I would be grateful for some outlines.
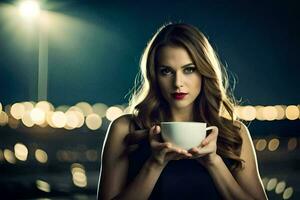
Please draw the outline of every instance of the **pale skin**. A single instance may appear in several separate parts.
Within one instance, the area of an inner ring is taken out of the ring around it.
[[[258,169],[256,156],[251,137],[246,126],[240,122],[235,123],[241,127],[240,132],[243,141],[240,158],[245,161],[243,169],[236,172],[232,172],[228,169],[223,160],[217,153],[217,148],[218,128],[214,127],[212,131],[200,145],[187,151],[171,144],[159,140],[160,126],[154,126],[149,130],[136,131],[135,133],[129,133],[130,116],[126,115],[114,121],[109,128],[102,154],[102,160],[100,186],[98,193],[98,199],[108,200],[109,199],[128,199],[133,200],[137,199],[141,200],[148,199],[162,171],[170,160],[189,159],[194,159],[198,161],[199,165],[203,165],[211,176],[219,192],[224,199],[267,199],[260,177]],[[172,116],[172,121],[191,121],[193,117],[192,113],[193,103],[195,99],[200,92],[201,80],[201,76],[192,69],[186,69],[186,67],[193,67],[193,63],[185,49],[178,47],[165,47],[160,51],[159,62],[160,68],[163,72],[158,75],[158,81],[165,98],[169,103]],[[128,155],[125,153],[128,145],[146,137],[148,137],[152,153],[138,174],[132,182],[126,185],[127,172],[128,166]],[[175,91],[185,92],[189,93],[183,101],[175,101],[170,94]],[[128,136],[135,139],[124,142]],[[164,70],[167,65],[168,69]],[[136,191],[139,191],[137,196]]]

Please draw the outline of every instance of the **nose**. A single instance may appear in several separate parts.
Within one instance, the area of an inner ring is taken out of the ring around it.
[[[176,72],[174,83],[174,86],[177,88],[183,87],[183,75],[180,73]]]

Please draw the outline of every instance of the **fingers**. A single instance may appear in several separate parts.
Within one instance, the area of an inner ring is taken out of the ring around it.
[[[211,133],[202,141],[201,145],[204,146],[211,142],[212,141],[217,139],[218,133],[218,128],[215,126],[213,126]]]
[[[160,141],[159,132],[160,134],[160,127],[158,126],[155,126],[151,127],[151,128],[149,132],[149,139],[150,145],[154,147],[155,148],[157,148],[158,145],[162,143],[158,142]]]
[[[187,151],[187,150],[177,147],[174,145],[168,142],[161,143],[159,139],[160,134],[159,136],[160,130],[161,132],[160,126],[152,126],[149,132],[149,136],[150,144],[152,149],[155,153],[158,156],[165,159],[166,160],[176,160],[185,158],[192,157],[192,154]]]
[[[167,143],[161,143],[163,148],[164,153],[173,153],[178,155],[187,156],[192,156],[192,154],[190,154],[187,150],[177,147],[176,147],[170,143],[166,142]]]
[[[201,157],[213,152],[214,151],[210,148],[207,147],[203,148],[193,148],[190,150],[189,151],[193,156],[194,157]]]

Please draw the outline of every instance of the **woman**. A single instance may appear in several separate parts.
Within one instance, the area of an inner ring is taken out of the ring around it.
[[[224,69],[207,39],[197,28],[187,24],[169,24],[161,28],[148,43],[141,60],[141,68],[142,76],[140,85],[134,93],[129,104],[131,109],[130,113],[115,120],[110,126],[104,143],[98,192],[98,199],[216,199],[267,199],[258,170],[256,157],[251,138],[246,126],[236,120],[233,112],[234,104],[227,91],[227,77]],[[210,126],[214,126],[213,130],[200,145],[187,151],[161,140],[159,123],[163,121],[188,121],[205,122]]]

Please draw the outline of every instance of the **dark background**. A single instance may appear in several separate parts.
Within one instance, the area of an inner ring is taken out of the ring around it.
[[[51,11],[56,17],[49,27],[49,66],[48,100],[55,105],[66,104],[71,105],[85,99],[88,103],[102,102],[109,104],[127,103],[124,97],[132,87],[135,76],[138,70],[140,56],[149,39],[162,24],[169,22],[184,22],[193,24],[205,33],[217,51],[223,63],[228,66],[230,73],[235,76],[237,81],[235,92],[237,98],[254,105],[296,104],[300,101],[299,84],[298,49],[299,43],[296,5],[289,1],[188,1],[77,1],[44,1],[43,8]],[[38,31],[35,24],[26,24],[17,16],[1,14],[0,23],[0,83],[1,87],[0,98],[3,105],[26,100],[35,100],[37,96],[38,41]]]
[[[132,87],[139,65],[140,56],[148,41],[160,26],[169,22],[183,22],[195,25],[206,35],[218,53],[223,64],[227,66],[232,85],[236,79],[234,94],[244,105],[298,105],[300,101],[299,79],[300,75],[299,62],[299,7],[295,1],[261,1],[239,0],[193,1],[189,0],[159,1],[81,1],[77,0],[51,1],[44,0],[41,7],[48,12],[50,18],[48,33],[49,52],[48,63],[48,100],[56,107],[63,104],[71,106],[83,100],[91,104],[101,102],[110,105],[127,103],[129,91]],[[13,129],[8,126],[0,127],[0,149],[13,149],[14,143],[21,142],[29,148],[29,159],[25,162],[18,161],[15,165],[0,160],[0,193],[9,195],[9,199],[46,197],[52,199],[95,199],[97,183],[99,172],[101,148],[109,120],[104,119],[103,126],[98,130],[92,131],[84,127],[71,131],[60,129],[34,127],[28,128],[23,126]],[[37,101],[38,45],[38,27],[36,22],[26,23],[15,13],[6,11],[12,9],[16,1],[0,1],[0,101],[3,106],[23,101]],[[299,120],[262,121],[254,120],[248,125],[255,144],[260,139],[264,139],[268,142],[275,137],[281,141],[277,151],[272,152],[267,150],[257,152],[258,160],[262,178],[266,180],[276,177],[279,181],[283,180],[295,191],[291,199],[299,199],[300,185],[299,144],[300,124]],[[57,160],[56,154],[60,149],[81,153],[88,149],[97,150],[98,159],[93,162],[82,159],[61,162]],[[85,165],[89,184],[85,189],[73,186],[69,166],[75,162]],[[37,163],[34,158],[34,150],[38,147],[48,152],[49,161],[45,165]],[[44,193],[35,188],[36,179],[46,180],[51,186],[51,193]],[[288,151],[286,147],[291,136],[297,139],[298,145],[294,151]],[[282,199],[282,194],[275,194],[273,190],[268,192],[269,199]]]

